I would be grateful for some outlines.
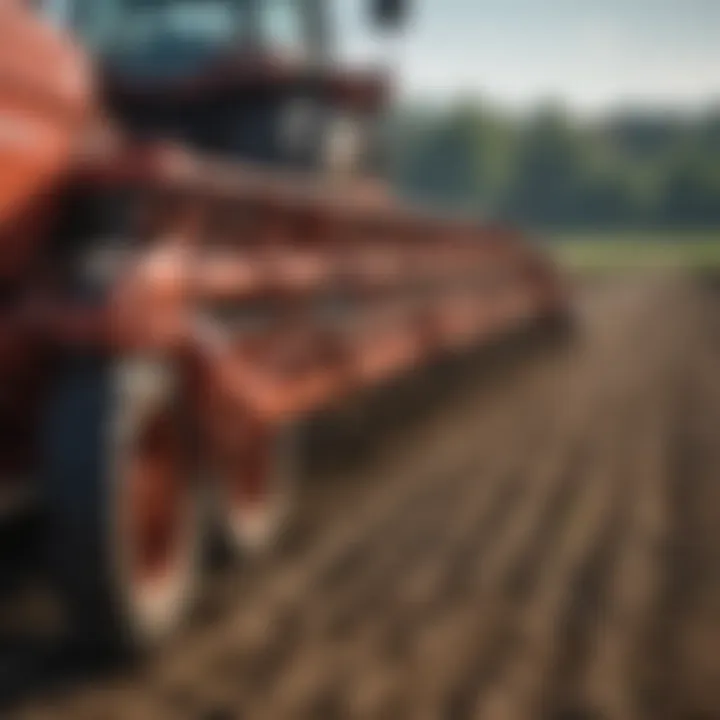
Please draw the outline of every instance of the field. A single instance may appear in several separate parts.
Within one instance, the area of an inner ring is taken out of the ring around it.
[[[171,647],[142,666],[93,673],[39,633],[43,594],[41,574],[27,579],[0,606],[0,689],[8,703],[4,717],[58,720],[284,718],[442,718],[603,720],[720,718],[720,442],[720,284],[675,271],[584,278],[577,282],[577,328],[572,338],[559,343],[533,337],[434,371],[419,384],[407,383],[373,404],[370,421],[361,413],[310,433],[299,519],[280,550],[268,561],[214,571],[193,624]]]
[[[668,231],[653,234],[638,232],[617,233],[549,234],[550,246],[562,264],[572,270],[584,272],[595,271],[606,272],[673,269],[682,269],[692,271],[720,271],[720,230],[701,232],[676,232]]]

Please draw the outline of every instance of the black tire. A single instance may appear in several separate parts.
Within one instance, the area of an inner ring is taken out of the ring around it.
[[[153,597],[135,581],[126,529],[133,505],[126,499],[129,471],[134,439],[144,437],[140,429],[152,414],[153,403],[167,404],[180,429],[184,416],[172,373],[165,365],[145,360],[112,361],[97,357],[73,358],[61,369],[46,414],[42,437],[43,488],[47,504],[49,559],[70,622],[73,638],[89,650],[125,654],[145,650],[166,638],[183,619],[193,599],[197,585],[202,537],[201,516],[194,479],[192,456],[179,469],[177,515],[183,522],[181,535],[166,576],[153,581]]]

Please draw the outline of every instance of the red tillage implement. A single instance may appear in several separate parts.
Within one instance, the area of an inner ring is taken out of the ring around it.
[[[31,488],[47,507],[51,556],[71,621],[93,645],[139,647],[164,637],[182,618],[197,584],[209,494],[215,498],[213,517],[233,545],[242,550],[269,544],[282,527],[291,505],[293,428],[308,416],[447,354],[484,344],[524,326],[564,315],[567,302],[555,271],[542,254],[509,229],[431,215],[403,206],[382,189],[375,170],[362,166],[371,155],[385,85],[376,79],[339,73],[329,62],[324,0],[174,0],[98,0],[48,4],[54,18],[91,47],[93,60],[20,0],[12,0],[0,9],[0,272],[1,477],[4,496]],[[304,62],[282,59],[268,14],[271,6],[295,22],[294,51]],[[400,3],[377,2],[376,18],[397,21]]]

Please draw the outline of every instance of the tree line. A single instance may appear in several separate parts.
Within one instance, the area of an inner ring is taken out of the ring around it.
[[[474,102],[443,109],[403,108],[391,121],[393,179],[402,192],[416,201],[535,226],[613,228],[703,228],[720,226],[720,107],[696,114],[624,112],[599,120],[580,120],[559,107],[547,106],[527,116],[514,116]]]

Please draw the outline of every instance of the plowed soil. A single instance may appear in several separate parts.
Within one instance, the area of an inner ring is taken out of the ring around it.
[[[599,719],[720,719],[720,292],[710,280],[672,276],[601,279],[578,287],[579,324],[571,340],[561,343],[528,339],[432,371],[310,432],[297,524],[271,559],[212,571],[195,619],[171,645],[142,666],[90,669],[40,632],[47,605],[41,571],[21,580],[0,599],[0,691],[6,699],[5,717],[86,720],[365,718]]]

